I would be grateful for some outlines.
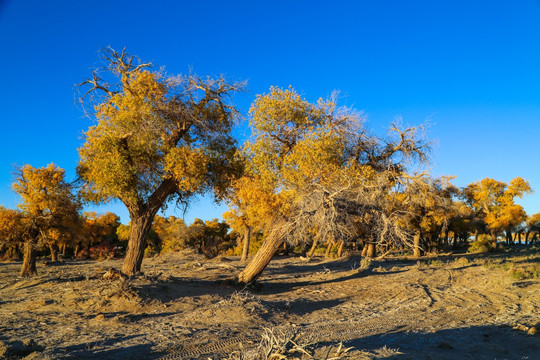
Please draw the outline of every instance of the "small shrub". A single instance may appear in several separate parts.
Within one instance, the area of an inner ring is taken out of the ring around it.
[[[108,242],[103,242],[88,248],[84,248],[77,254],[77,258],[82,259],[87,259],[100,260],[98,261],[109,259],[116,257],[120,255],[120,251],[121,249],[117,246]]]
[[[477,241],[472,242],[469,246],[468,251],[470,253],[477,253],[490,252],[494,250],[492,243],[492,241],[491,236],[490,236],[486,234],[483,234],[479,236]]]
[[[315,249],[314,254],[318,255],[322,255],[326,254],[326,246],[319,246]]]
[[[361,260],[360,264],[359,271],[365,271],[369,269],[371,265],[372,261],[373,260],[369,257],[365,257]]]

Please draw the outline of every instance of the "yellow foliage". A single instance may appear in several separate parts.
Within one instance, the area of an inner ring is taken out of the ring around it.
[[[52,223],[71,219],[77,214],[80,204],[73,194],[71,185],[67,184],[64,180],[64,171],[52,163],[42,168],[35,168],[29,165],[23,166],[20,170],[16,181],[13,185],[13,189],[21,196],[21,201],[18,206],[31,217],[42,223]]]
[[[488,178],[469,185],[465,190],[465,194],[472,207],[485,215],[484,219],[490,230],[496,233],[513,227],[521,223],[526,220],[527,216],[522,206],[514,203],[514,198],[519,198],[533,191],[529,183],[520,177],[516,177],[511,181],[509,185],[503,182]]]
[[[191,149],[187,146],[172,149],[165,157],[165,171],[173,175],[177,183],[180,190],[186,192],[195,192],[200,188],[204,181],[207,173],[208,157],[199,149]]]

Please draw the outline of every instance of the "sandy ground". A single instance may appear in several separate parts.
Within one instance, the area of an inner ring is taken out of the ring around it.
[[[262,352],[276,353],[281,343],[283,358],[413,359],[540,359],[540,335],[531,334],[540,323],[540,279],[516,280],[510,277],[504,264],[540,260],[538,253],[523,250],[514,253],[483,255],[454,255],[421,259],[395,258],[372,262],[368,270],[360,271],[360,257],[353,257],[331,261],[316,258],[309,261],[300,257],[274,258],[255,288],[241,289],[226,285],[223,281],[237,273],[243,266],[237,258],[205,259],[194,254],[178,253],[147,259],[143,263],[143,275],[124,281],[107,281],[101,277],[109,267],[121,268],[121,260],[94,261],[68,261],[62,264],[45,267],[38,261],[39,276],[27,279],[18,277],[20,263],[0,263],[0,358],[57,359],[249,359]]]

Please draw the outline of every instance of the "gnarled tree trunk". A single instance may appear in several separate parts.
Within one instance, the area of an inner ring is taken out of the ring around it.
[[[250,242],[251,232],[251,227],[246,225],[244,227],[243,246],[241,261],[247,261],[249,253]]]
[[[36,265],[36,256],[37,256],[35,247],[36,247],[36,239],[28,239],[24,244],[24,248],[23,263],[22,268],[20,274],[22,276],[29,276],[37,274]]]
[[[150,213],[136,216],[131,215],[130,234],[126,254],[121,271],[127,275],[132,275],[140,271],[145,249],[147,245],[147,238],[151,228],[153,220],[155,214]]]
[[[236,276],[235,282],[239,284],[249,284],[254,282],[259,277],[281,245],[283,244],[285,237],[288,233],[288,229],[285,222],[281,220],[281,225],[277,225],[267,236],[261,247],[241,273]]]

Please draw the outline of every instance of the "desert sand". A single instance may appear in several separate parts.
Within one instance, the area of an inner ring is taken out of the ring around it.
[[[509,275],[508,267],[525,262],[540,262],[540,256],[534,250],[524,248],[503,253],[447,255],[417,259],[406,257],[390,257],[368,263],[355,256],[334,260],[319,258],[275,257],[255,286],[241,289],[226,282],[245,266],[235,257],[222,257],[209,260],[192,253],[175,253],[144,259],[142,274],[126,280],[103,280],[103,274],[110,268],[120,268],[123,260],[89,261],[69,261],[47,267],[38,261],[38,275],[31,278],[19,278],[20,262],[0,263],[0,357],[15,359],[252,359],[261,358],[288,359],[418,359],[540,359],[540,336],[534,333],[540,322],[540,279],[516,279]]]

